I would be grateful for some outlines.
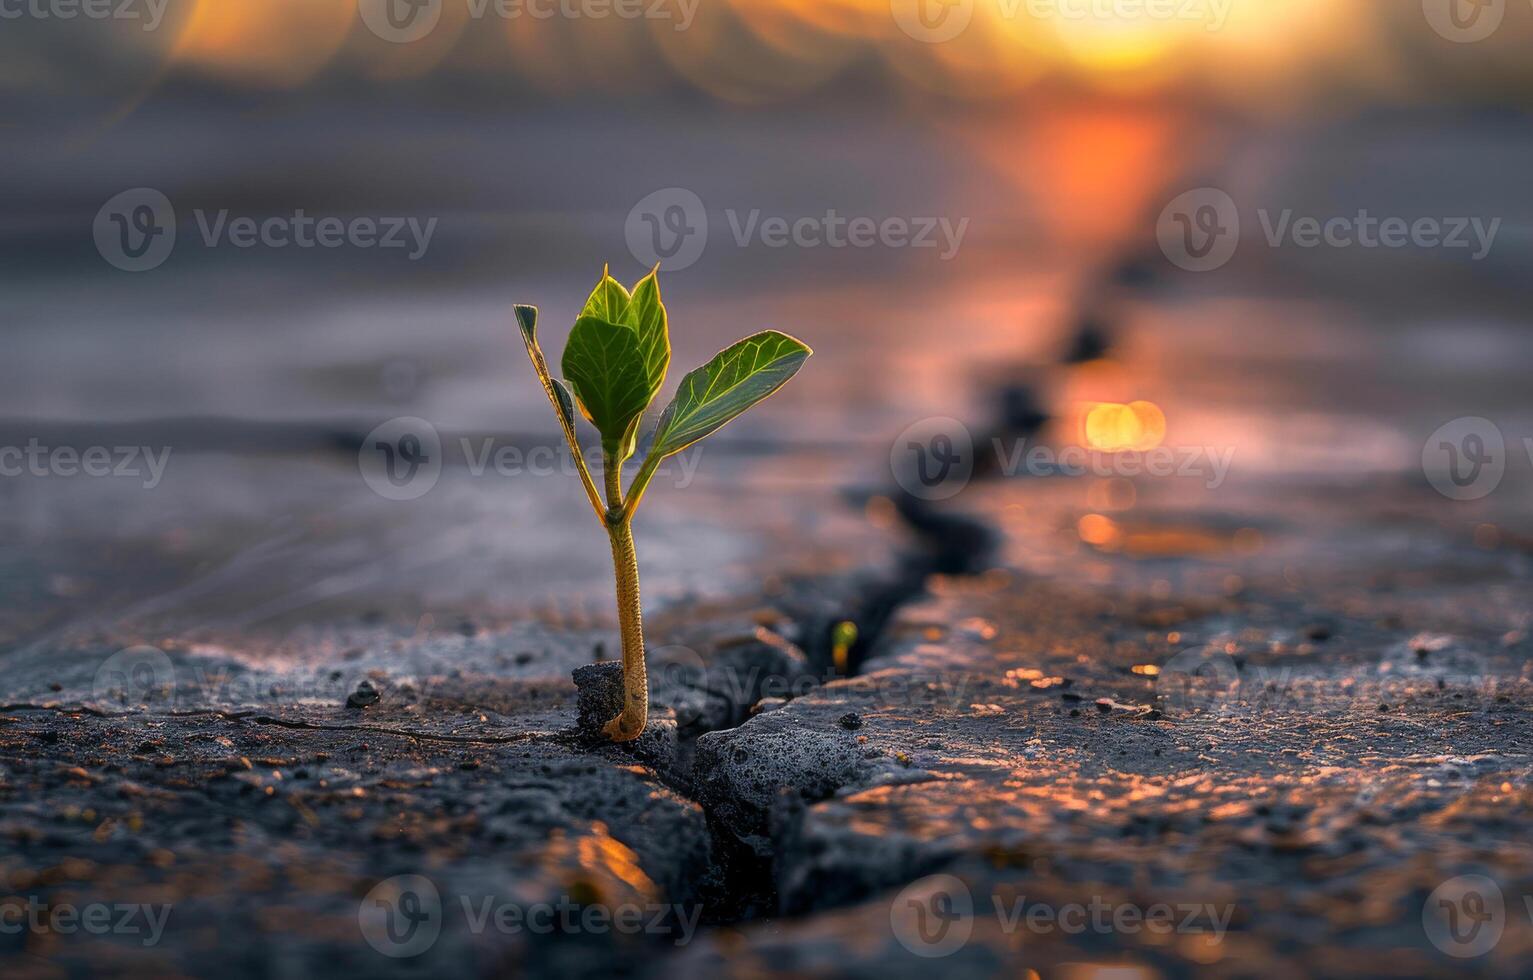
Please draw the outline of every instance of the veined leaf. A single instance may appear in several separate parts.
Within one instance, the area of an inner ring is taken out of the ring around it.
[[[606,271],[585,304],[580,316],[588,316],[616,326],[627,326],[638,334],[640,351],[654,396],[663,385],[670,358],[666,310],[661,299],[657,277],[658,267],[637,283],[631,293]]]
[[[572,330],[562,358],[563,371],[572,388],[581,411],[600,433],[604,452],[620,462],[633,454],[637,427],[635,423],[653,398],[636,331],[625,325],[616,325],[591,316],[581,316]]]
[[[626,318],[638,334],[640,350],[651,387],[651,398],[658,393],[663,385],[671,355],[668,333],[667,312],[661,299],[657,276],[658,266],[635,285],[631,295]]]
[[[776,331],[766,331],[740,341],[716,355],[709,363],[685,376],[660,421],[650,453],[657,459],[676,453],[712,433],[776,391],[794,375],[813,351],[795,338]]]
[[[604,269],[602,277],[590,295],[580,315],[593,317],[611,324],[621,324],[628,323],[627,318],[630,302],[630,295],[626,288],[616,280]]]

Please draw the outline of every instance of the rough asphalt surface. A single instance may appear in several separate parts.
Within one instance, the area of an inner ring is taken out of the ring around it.
[[[660,610],[650,620],[655,717],[643,741],[625,748],[590,740],[616,666],[584,666],[613,649],[611,632],[523,625],[422,636],[375,621],[313,635],[307,653],[265,662],[206,645],[34,658],[6,672],[0,717],[0,949],[7,977],[198,976],[672,975],[682,969],[730,976],[1076,975],[1115,966],[1132,975],[1526,975],[1533,966],[1533,736],[1527,635],[1527,554],[1515,538],[1465,540],[1416,524],[1425,546],[1364,582],[1339,571],[1308,584],[1255,574],[1212,596],[1079,583],[1011,570],[926,578],[835,676],[828,610],[870,610],[899,583],[874,573],[788,580],[770,596]],[[1081,560],[1145,567],[1145,561],[1095,553]]]

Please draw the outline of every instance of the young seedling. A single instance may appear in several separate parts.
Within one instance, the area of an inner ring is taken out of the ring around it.
[[[602,730],[615,742],[639,738],[647,722],[648,696],[638,570],[631,520],[661,462],[714,432],[783,386],[812,352],[803,342],[777,331],[763,331],[734,344],[685,377],[656,425],[647,455],[625,494],[621,487],[621,467],[636,451],[641,418],[663,385],[670,358],[667,317],[657,281],[658,266],[629,291],[605,271],[571,330],[562,358],[563,380],[551,376],[536,337],[537,308],[518,304],[515,312],[531,361],[559,420],[590,504],[609,536],[616,580],[617,607],[622,646],[623,708]],[[575,407],[598,431],[602,450],[605,504],[585,463],[575,428]]]

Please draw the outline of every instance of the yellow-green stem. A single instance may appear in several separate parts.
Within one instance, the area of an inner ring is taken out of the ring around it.
[[[603,732],[614,741],[629,741],[641,736],[647,721],[648,696],[637,560],[629,517],[624,512],[620,484],[620,464],[609,454],[604,468],[608,510],[606,525],[611,544],[615,575],[618,617],[621,637],[624,695],[622,712],[604,726]]]

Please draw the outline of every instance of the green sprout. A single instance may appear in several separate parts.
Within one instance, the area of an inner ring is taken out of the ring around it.
[[[811,352],[805,344],[780,332],[767,330],[737,342],[685,377],[655,427],[647,455],[625,494],[621,487],[621,466],[636,453],[640,420],[663,385],[670,359],[667,314],[660,295],[656,267],[629,291],[605,271],[572,328],[561,361],[564,380],[552,377],[536,338],[537,308],[518,304],[515,312],[530,359],[559,420],[590,504],[611,540],[622,648],[623,708],[602,730],[614,742],[639,738],[647,722],[648,697],[638,571],[632,528],[634,514],[661,462],[709,435],[779,389],[796,373]],[[601,436],[605,505],[584,459],[575,427],[576,406]]]
[[[832,652],[834,669],[838,674],[845,676],[849,674],[849,662],[850,652],[858,637],[858,629],[854,621],[846,620],[838,623],[832,630]]]

